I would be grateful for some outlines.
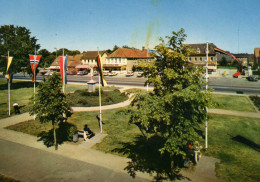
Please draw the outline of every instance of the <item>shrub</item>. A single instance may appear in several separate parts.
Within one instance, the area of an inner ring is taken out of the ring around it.
[[[95,92],[89,92],[85,89],[86,90],[78,90],[73,93],[69,94],[68,95],[68,100],[70,100],[72,106],[98,106],[99,104],[99,94],[97,89]],[[101,102],[102,100],[102,105],[115,104],[124,101],[128,98],[125,94],[120,92],[118,89],[114,89],[113,91],[103,91],[101,92],[102,96]]]
[[[254,103],[254,104],[258,109],[259,111],[260,109],[260,97],[256,96],[250,96],[250,98]]]
[[[74,124],[66,122],[61,122],[59,125],[59,127],[57,131],[58,138],[63,141],[72,141],[73,137],[73,135],[77,132],[77,128]]]

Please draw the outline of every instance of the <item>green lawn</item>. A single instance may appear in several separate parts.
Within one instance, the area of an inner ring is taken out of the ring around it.
[[[255,112],[254,108],[252,106],[247,98],[248,97],[243,96],[225,95],[216,94],[212,94],[212,100],[214,104],[213,108],[221,109],[232,110],[238,111],[251,112]]]
[[[126,109],[115,109],[113,110],[104,111],[102,112],[103,124],[103,133],[107,133],[109,135],[108,136],[104,138],[103,142],[96,145],[95,148],[99,150],[101,150],[105,152],[115,153],[119,155],[120,154],[112,150],[123,147],[122,143],[125,142],[132,142],[135,136],[139,135],[140,133],[138,127],[134,125],[128,123],[129,118],[129,114],[126,113]],[[73,114],[69,121],[70,122],[74,123],[77,127],[83,129],[84,125],[88,123],[89,128],[95,132],[99,132],[99,126],[98,121],[96,117],[99,113],[100,112],[87,112],[85,113],[77,113]],[[122,155],[121,152],[120,155]]]
[[[260,133],[260,123],[259,119],[245,118],[241,117],[229,116],[215,115],[211,115],[208,124],[208,150],[206,154],[220,159],[222,161],[216,165],[216,169],[217,175],[224,179],[228,181],[260,181]]]
[[[18,103],[22,108],[21,107],[21,112],[24,112],[28,110],[27,107],[30,101],[30,98],[33,97],[33,83],[31,82],[26,82],[13,80],[13,84],[11,84],[10,93],[11,112],[12,116],[14,113],[13,106],[12,108],[13,103]],[[7,83],[6,79],[0,79],[0,118],[8,117],[8,94]]]

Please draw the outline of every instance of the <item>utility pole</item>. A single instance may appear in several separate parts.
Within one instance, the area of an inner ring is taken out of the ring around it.
[[[208,51],[209,53],[208,46],[208,41],[206,44],[206,94],[208,91]],[[208,109],[206,106],[206,113],[205,128],[205,149],[209,148],[208,147],[208,141],[207,134],[208,136],[207,123],[207,115]]]

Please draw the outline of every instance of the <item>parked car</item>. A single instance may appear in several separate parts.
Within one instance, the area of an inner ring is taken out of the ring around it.
[[[109,74],[109,72],[107,71],[103,71],[103,75],[106,76],[110,75]]]
[[[79,71],[78,70],[77,75],[87,75],[88,73],[84,71]]]
[[[49,70],[49,71],[44,74],[44,75],[49,76],[53,74],[55,72],[53,70]]]
[[[76,75],[78,73],[75,71],[71,71],[66,73],[68,74],[66,75]]]
[[[115,72],[111,72],[110,71],[109,76],[115,76],[119,73]]]
[[[137,77],[142,77],[143,76],[143,72],[138,72]]]
[[[39,74],[44,75],[50,70],[48,70],[43,69],[39,71]]]
[[[129,71],[126,73],[126,77],[129,77],[134,75],[135,74],[131,71]]]
[[[249,81],[258,81],[258,76],[254,75],[252,75],[245,78]]]

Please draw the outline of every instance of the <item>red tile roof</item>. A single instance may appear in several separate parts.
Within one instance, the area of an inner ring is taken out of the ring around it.
[[[136,49],[123,48],[119,48],[109,56],[107,57],[110,58],[145,58],[150,57],[148,58],[153,58],[152,54],[149,52],[147,57],[147,49],[144,49],[143,51]]]
[[[80,65],[81,63],[81,61],[80,61],[83,55],[84,54],[77,54],[79,55],[72,56],[68,56],[68,60],[67,65],[69,67],[73,67],[77,65]],[[58,56],[53,62],[51,65],[52,66],[59,66],[60,64],[60,56]]]

